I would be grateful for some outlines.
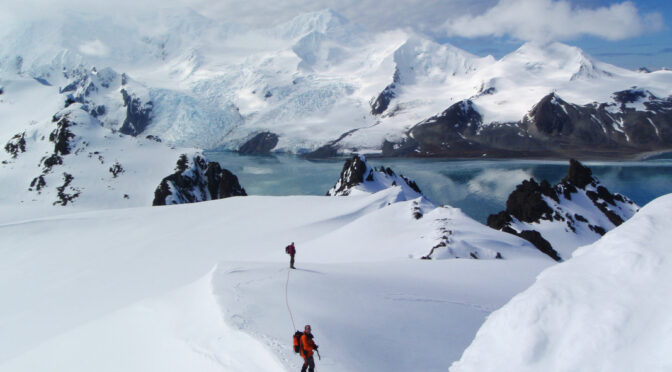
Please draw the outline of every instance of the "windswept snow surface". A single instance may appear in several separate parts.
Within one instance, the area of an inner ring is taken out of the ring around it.
[[[374,194],[345,197],[240,197],[185,205],[85,212],[38,218],[30,217],[0,224],[0,370],[5,371],[67,370],[72,371],[188,371],[279,371],[299,369],[301,361],[291,350],[292,323],[286,304],[287,299],[297,328],[311,323],[323,358],[317,362],[320,371],[443,371],[462,353],[487,315],[532,283],[537,274],[554,263],[523,240],[476,223],[456,210],[438,208],[416,221],[412,201],[396,202],[400,188],[391,188]],[[452,226],[466,242],[503,253],[504,260],[449,259],[419,260],[440,238],[439,226]],[[288,273],[288,258],[283,249],[291,240],[297,243],[297,269]],[[11,215],[21,207],[3,206],[3,213]],[[454,219],[435,224],[438,216]]]
[[[672,286],[672,260],[670,218],[672,211],[672,195],[665,195],[649,203],[625,223],[609,232],[595,243],[578,249],[570,260],[544,271],[533,286],[513,298],[507,305],[490,315],[471,345],[451,368],[452,372],[529,371],[672,371],[672,319],[670,315]]]

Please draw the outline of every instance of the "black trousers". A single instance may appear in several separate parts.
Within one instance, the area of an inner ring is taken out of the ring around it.
[[[304,363],[302,367],[301,372],[306,372],[306,369],[308,369],[308,372],[314,372],[315,368],[315,365],[313,357],[314,356],[310,356],[310,357],[304,359]]]
[[[294,268],[294,255],[290,255],[291,259],[290,257],[290,268]]]

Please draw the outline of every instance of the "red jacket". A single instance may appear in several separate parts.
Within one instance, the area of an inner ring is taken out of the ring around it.
[[[293,244],[291,244],[286,247],[286,253],[292,255],[294,255],[296,252],[295,248]]]
[[[316,347],[315,343],[314,343],[312,334],[310,335],[309,335],[305,333],[301,336],[301,355],[304,359],[307,358],[311,357],[313,355],[313,351]]]

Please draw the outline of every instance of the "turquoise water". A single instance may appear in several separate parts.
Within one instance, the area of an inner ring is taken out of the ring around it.
[[[546,179],[552,184],[559,182],[566,174],[568,165],[566,161],[506,160],[401,159],[386,159],[370,158],[369,163],[374,166],[387,165],[396,172],[416,181],[426,197],[439,204],[446,204],[460,208],[467,214],[484,223],[488,215],[504,209],[507,197],[522,180],[532,178],[539,180]],[[290,155],[254,156],[244,156],[228,152],[207,152],[208,159],[218,162],[238,176],[241,184],[250,195],[324,195],[334,184],[340,175],[345,159],[309,160]],[[592,170],[594,175],[611,191],[626,195],[642,206],[659,196],[672,192],[672,154],[666,154],[642,161],[612,162],[585,162]]]

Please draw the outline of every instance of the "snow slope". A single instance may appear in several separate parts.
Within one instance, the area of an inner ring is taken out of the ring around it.
[[[297,270],[289,273],[289,301],[297,327],[311,322],[324,359],[318,362],[320,370],[362,370],[403,371],[413,365],[423,370],[442,370],[458,357],[486,316],[531,282],[538,272],[554,263],[524,241],[473,222],[470,230],[464,230],[465,240],[502,253],[504,260],[430,260],[408,259],[427,252],[435,243],[431,213],[417,221],[412,215],[413,200],[396,204],[398,187],[367,195],[344,197],[235,197],[216,201],[173,206],[95,211],[3,222],[0,226],[0,295],[4,299],[0,312],[0,371],[47,370],[58,366],[73,370],[190,370],[196,367],[207,370],[295,370],[300,362],[290,349],[292,328],[284,297],[288,260],[282,249],[289,241],[297,242]],[[452,211],[456,227],[471,220]],[[419,342],[426,334],[437,339],[430,344]],[[10,215],[21,206],[5,208]],[[484,232],[490,239],[477,240]]]
[[[669,294],[672,290],[669,214],[672,210],[672,196],[667,195],[650,202],[629,220],[608,233],[594,244],[578,249],[570,260],[544,271],[537,279],[536,283],[489,317],[459,361],[451,366],[450,371],[631,371],[635,370],[668,371],[672,366],[669,351],[672,344]]]
[[[0,196],[0,205],[11,207],[22,206],[15,213],[28,216],[41,216],[74,211],[147,206],[152,204],[155,189],[164,177],[172,173],[181,154],[193,156],[199,152],[195,149],[175,148],[152,140],[125,135],[103,127],[101,122],[82,109],[81,104],[73,103],[68,108],[52,113],[48,120],[33,123],[15,135],[23,141],[23,145],[13,154],[3,151],[0,155],[0,182],[4,191]],[[1,217],[9,220],[16,219],[17,215]],[[56,211],[57,207],[65,210]]]
[[[659,71],[643,74],[598,62],[577,48],[562,44],[527,44],[501,59],[474,56],[450,45],[440,45],[422,36],[403,31],[393,31],[376,34],[330,10],[300,15],[288,22],[265,29],[250,29],[239,25],[219,23],[188,9],[173,8],[119,17],[90,14],[85,11],[71,12],[8,27],[2,31],[3,42],[0,46],[0,86],[4,86],[4,94],[0,96],[0,110],[20,94],[28,94],[33,102],[64,101],[68,92],[57,93],[79,79],[82,71],[110,71],[127,76],[133,83],[136,96],[144,104],[151,103],[150,123],[141,134],[158,136],[172,144],[191,147],[237,149],[254,135],[267,131],[277,134],[280,140],[274,151],[305,153],[338,140],[338,149],[346,153],[354,150],[378,152],[384,140],[397,141],[410,126],[441,112],[458,101],[471,99],[486,125],[519,121],[543,97],[554,91],[569,102],[581,105],[596,102],[612,102],[612,93],[636,86],[660,97],[672,95],[672,71]],[[99,118],[106,127],[120,129],[125,118],[119,87],[111,86],[87,98],[92,102],[107,109]],[[39,116],[24,105],[11,118],[9,126],[24,128],[27,116],[45,120],[50,113]],[[373,115],[371,104],[387,87],[393,95],[381,115]],[[11,134],[0,133],[0,143],[6,142]],[[48,86],[55,96],[47,95]]]

